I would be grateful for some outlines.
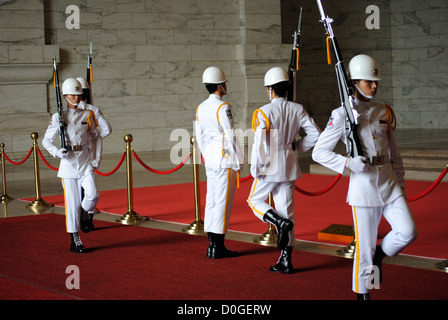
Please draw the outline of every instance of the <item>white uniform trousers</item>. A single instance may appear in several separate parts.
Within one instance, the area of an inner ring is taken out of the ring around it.
[[[236,183],[236,172],[229,168],[215,169],[206,167],[207,183],[207,187],[206,202],[204,218],[204,231],[219,234],[226,234],[232,208]]]
[[[382,249],[387,256],[395,256],[415,239],[417,236],[416,226],[410,211],[406,198],[401,196],[389,204],[379,207],[372,207],[352,206],[356,243],[353,266],[352,285],[352,290],[357,293],[368,293],[375,283],[371,283],[375,278],[372,267],[377,241],[378,228],[382,214],[390,225],[392,230],[384,237],[381,243]]]
[[[255,179],[252,186],[248,200],[247,199],[249,205],[252,209],[256,217],[265,223],[263,217],[266,212],[273,209],[283,218],[290,219],[294,224],[294,199],[295,181],[273,182]],[[294,228],[290,231],[289,238],[290,240],[288,246],[295,246],[295,233]],[[270,193],[272,193],[275,209],[266,202],[267,199]]]
[[[65,211],[66,217],[66,229],[68,233],[80,232],[81,206],[86,212],[94,209],[99,199],[99,194],[94,175],[94,171],[86,174],[80,179],[74,178],[63,178],[62,183],[64,190]],[[84,188],[84,197],[81,202],[81,188]]]

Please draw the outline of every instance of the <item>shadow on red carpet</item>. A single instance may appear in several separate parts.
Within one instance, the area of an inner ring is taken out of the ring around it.
[[[344,176],[329,192],[318,196],[308,196],[296,191],[295,196],[296,230],[295,228],[296,239],[341,245],[348,244],[318,239],[318,233],[332,224],[352,225],[351,207],[345,201],[348,188],[349,178]],[[441,183],[435,190],[419,200],[409,203],[419,235],[414,242],[401,253],[438,259],[446,259],[448,255],[448,203],[445,199],[448,192],[448,183]],[[194,188],[193,183],[137,188],[133,189],[134,199],[133,208],[138,214],[157,220],[187,224],[193,222],[195,218],[194,209]],[[229,226],[229,230],[253,233],[257,235],[264,233],[268,226],[255,217],[246,202],[253,179],[240,183],[240,188],[236,190],[233,208]],[[98,207],[100,211],[120,215],[126,214],[128,207],[126,189],[102,191]],[[317,192],[324,189],[334,181],[335,176],[305,174],[295,184],[305,191]],[[406,181],[406,191],[409,198],[419,195],[433,183],[425,181]],[[389,224],[382,219],[379,228],[379,238],[384,237],[390,230]],[[63,195],[44,197],[48,201],[63,207]],[[201,182],[200,187],[202,214],[205,206],[206,182]]]
[[[96,222],[97,230],[86,234],[81,234],[84,244],[92,251],[87,254],[76,254],[69,251],[70,237],[65,231],[64,216],[57,214],[43,214],[41,215],[0,219],[0,238],[2,245],[0,252],[0,299],[65,300],[81,299],[116,300],[302,300],[349,300],[354,298],[351,288],[351,277],[352,261],[344,258],[294,251],[292,260],[297,272],[291,275],[276,274],[268,271],[269,266],[276,261],[279,252],[274,248],[227,240],[227,247],[242,254],[238,258],[213,260],[204,258],[208,242],[205,237],[136,226],[128,226],[100,221]],[[431,300],[447,299],[446,289],[448,281],[445,273],[388,265],[384,269],[384,280],[380,290],[374,290],[371,296],[375,299]],[[79,270],[79,289],[67,289],[66,282],[73,272],[66,272],[67,266],[76,266]]]

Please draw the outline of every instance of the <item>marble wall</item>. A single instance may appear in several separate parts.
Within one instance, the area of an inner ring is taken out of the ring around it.
[[[448,129],[448,0],[410,1],[393,0],[390,4],[391,16],[391,33],[393,40],[391,50],[392,54],[393,104],[401,127],[432,129]]]
[[[229,80],[229,94],[225,98],[234,108],[237,127],[243,131],[249,128],[252,111],[268,101],[262,85],[264,73],[272,66],[287,67],[291,50],[291,37],[298,15],[298,2],[290,0],[14,0],[0,3],[0,141],[5,143],[7,152],[17,154],[19,158],[31,147],[30,133],[36,131],[43,136],[51,114],[57,111],[52,79],[51,58],[53,50],[57,53],[61,71],[60,78],[85,76],[89,46],[89,39],[93,39],[93,102],[101,108],[113,127],[113,134],[104,141],[104,153],[121,153],[124,149],[123,135],[130,133],[134,136],[133,146],[136,151],[168,150],[179,143],[179,136],[171,136],[179,127],[191,133],[196,106],[208,96],[200,78],[206,67],[216,65],[224,69]],[[393,105],[399,119],[399,127],[434,128],[448,129],[446,95],[447,78],[446,27],[448,5],[446,0],[413,1],[366,0],[324,1],[325,12],[334,19],[334,28],[346,61],[360,52],[374,55],[381,63],[384,77],[378,99]],[[322,128],[325,124],[330,112],[339,102],[333,66],[327,66],[324,32],[315,1],[301,1],[303,16],[298,92],[300,100]],[[376,4],[380,10],[380,29],[366,29],[366,6]],[[71,4],[79,8],[79,29],[68,29],[66,23],[74,14],[65,11]]]

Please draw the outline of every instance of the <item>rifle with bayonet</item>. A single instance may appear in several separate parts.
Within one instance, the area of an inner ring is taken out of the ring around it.
[[[328,64],[331,65],[330,43],[332,44],[333,52],[336,60],[335,67],[339,92],[340,96],[341,104],[344,108],[350,125],[348,135],[347,152],[351,157],[362,156],[362,149],[357,129],[358,130],[359,125],[358,120],[359,114],[354,107],[353,83],[349,81],[337,40],[334,34],[331,24],[334,20],[325,15],[322,5],[321,0],[316,0],[320,12],[321,18],[320,22],[323,24],[327,36],[326,40],[327,46],[327,56]]]
[[[93,81],[93,69],[92,67],[93,53],[92,38],[90,38],[90,48],[88,56],[86,80],[89,86],[88,92],[83,95],[85,95],[84,99],[85,99],[86,104],[93,104],[93,100],[92,95],[93,97],[91,84]]]
[[[54,80],[54,86],[56,90],[57,107],[59,118],[59,135],[61,144],[61,148],[66,150],[69,151],[66,139],[66,126],[63,107],[62,105],[61,94],[59,83],[59,78],[57,64],[56,60],[56,56],[53,52],[53,58]]]
[[[297,30],[294,31],[293,35],[294,41],[293,39],[293,44],[290,63],[288,69],[289,83],[287,100],[296,102],[297,98],[296,90],[297,80],[297,72],[300,68],[299,63],[299,47],[301,31],[302,11],[302,7],[300,7],[300,12],[298,20],[298,25]]]

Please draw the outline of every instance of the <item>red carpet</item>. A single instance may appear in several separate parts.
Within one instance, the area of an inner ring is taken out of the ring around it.
[[[352,225],[351,207],[346,204],[345,200],[348,187],[348,177],[343,177],[327,194],[311,197],[295,191],[296,231],[296,238],[301,240],[323,242],[329,243],[329,241],[318,239],[318,233],[332,224]],[[402,252],[406,254],[443,259],[448,258],[448,204],[445,200],[448,193],[448,183],[441,183],[433,192],[419,200],[409,203],[412,212],[417,225],[419,235],[416,241]],[[194,221],[194,214],[193,183],[139,188],[134,188],[134,209],[138,214],[158,220],[188,224]],[[240,183],[240,189],[236,190],[234,205],[229,225],[230,230],[261,234],[267,230],[267,226],[255,217],[247,204],[246,200],[253,180]],[[127,197],[126,190],[120,190],[102,191],[98,207],[100,211],[121,215],[127,212]],[[306,191],[316,192],[324,189],[334,181],[334,176],[304,174],[302,178],[297,181],[296,185]],[[406,190],[409,198],[417,196],[426,190],[433,182],[413,181],[407,181]],[[64,201],[62,196],[43,196],[46,201],[62,206]],[[378,237],[382,238],[390,229],[386,221],[381,221]],[[200,185],[202,209],[202,213],[205,206],[206,183],[202,181]],[[345,245],[343,242],[334,244]]]
[[[110,299],[117,300],[138,299],[159,300],[305,300],[309,299],[336,300],[354,299],[351,289],[351,273],[352,261],[342,258],[295,251],[293,257],[293,263],[298,272],[291,275],[276,274],[268,271],[268,267],[277,259],[278,251],[274,248],[233,241],[227,241],[228,247],[242,253],[241,257],[230,259],[212,260],[204,258],[207,238],[135,226],[127,226],[99,221],[95,224],[99,230],[82,235],[83,243],[93,251],[83,255],[68,252],[69,236],[65,232],[63,215],[44,214],[35,216],[5,218],[0,220],[0,239],[2,246],[0,253],[0,299],[35,299],[39,300],[54,299]],[[380,289],[371,293],[374,299],[432,300],[447,299],[448,276],[440,272],[387,265],[383,269],[385,279]],[[72,265],[79,267],[80,289],[66,289],[66,281],[71,274],[66,272],[66,268]]]

